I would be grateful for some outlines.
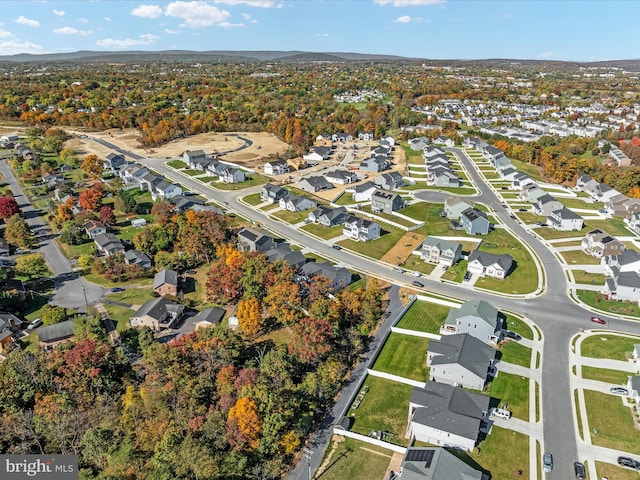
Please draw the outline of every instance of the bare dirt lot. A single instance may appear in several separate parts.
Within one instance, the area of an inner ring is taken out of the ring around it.
[[[425,239],[425,235],[414,232],[407,232],[400,239],[381,259],[381,261],[396,265],[404,263],[411,254]]]

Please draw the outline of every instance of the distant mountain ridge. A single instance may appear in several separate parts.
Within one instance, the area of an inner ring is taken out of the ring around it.
[[[640,71],[640,59],[626,59],[592,62],[583,62],[529,59],[485,59],[469,60],[461,59],[439,60],[423,58],[415,58],[383,54],[367,54],[348,52],[265,51],[236,51],[230,50],[208,51],[166,50],[164,51],[81,51],[61,53],[37,54],[21,54],[0,56],[0,62],[9,63],[49,63],[53,62],[90,63],[170,62],[193,61],[228,63],[257,62],[305,63],[320,62],[341,62],[345,63],[358,62],[421,62],[436,66],[492,65],[499,66],[527,65],[552,66],[557,68],[594,67],[616,67],[631,70]]]

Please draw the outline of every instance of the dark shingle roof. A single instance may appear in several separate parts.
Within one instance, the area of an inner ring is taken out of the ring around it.
[[[73,335],[75,325],[73,321],[68,320],[49,326],[41,327],[37,332],[39,341],[42,342],[48,343],[69,338]]]

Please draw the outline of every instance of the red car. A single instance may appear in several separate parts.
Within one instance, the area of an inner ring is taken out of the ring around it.
[[[606,324],[606,321],[598,317],[594,317],[596,316],[592,317],[591,316],[591,321],[595,323],[602,324]]]

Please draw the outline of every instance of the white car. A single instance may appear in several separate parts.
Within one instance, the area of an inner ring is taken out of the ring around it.
[[[412,275],[415,277],[421,277],[421,273],[416,271],[412,271]]]
[[[491,414],[499,418],[506,419],[506,420],[510,419],[512,415],[511,411],[505,409],[499,408],[494,408]]]

